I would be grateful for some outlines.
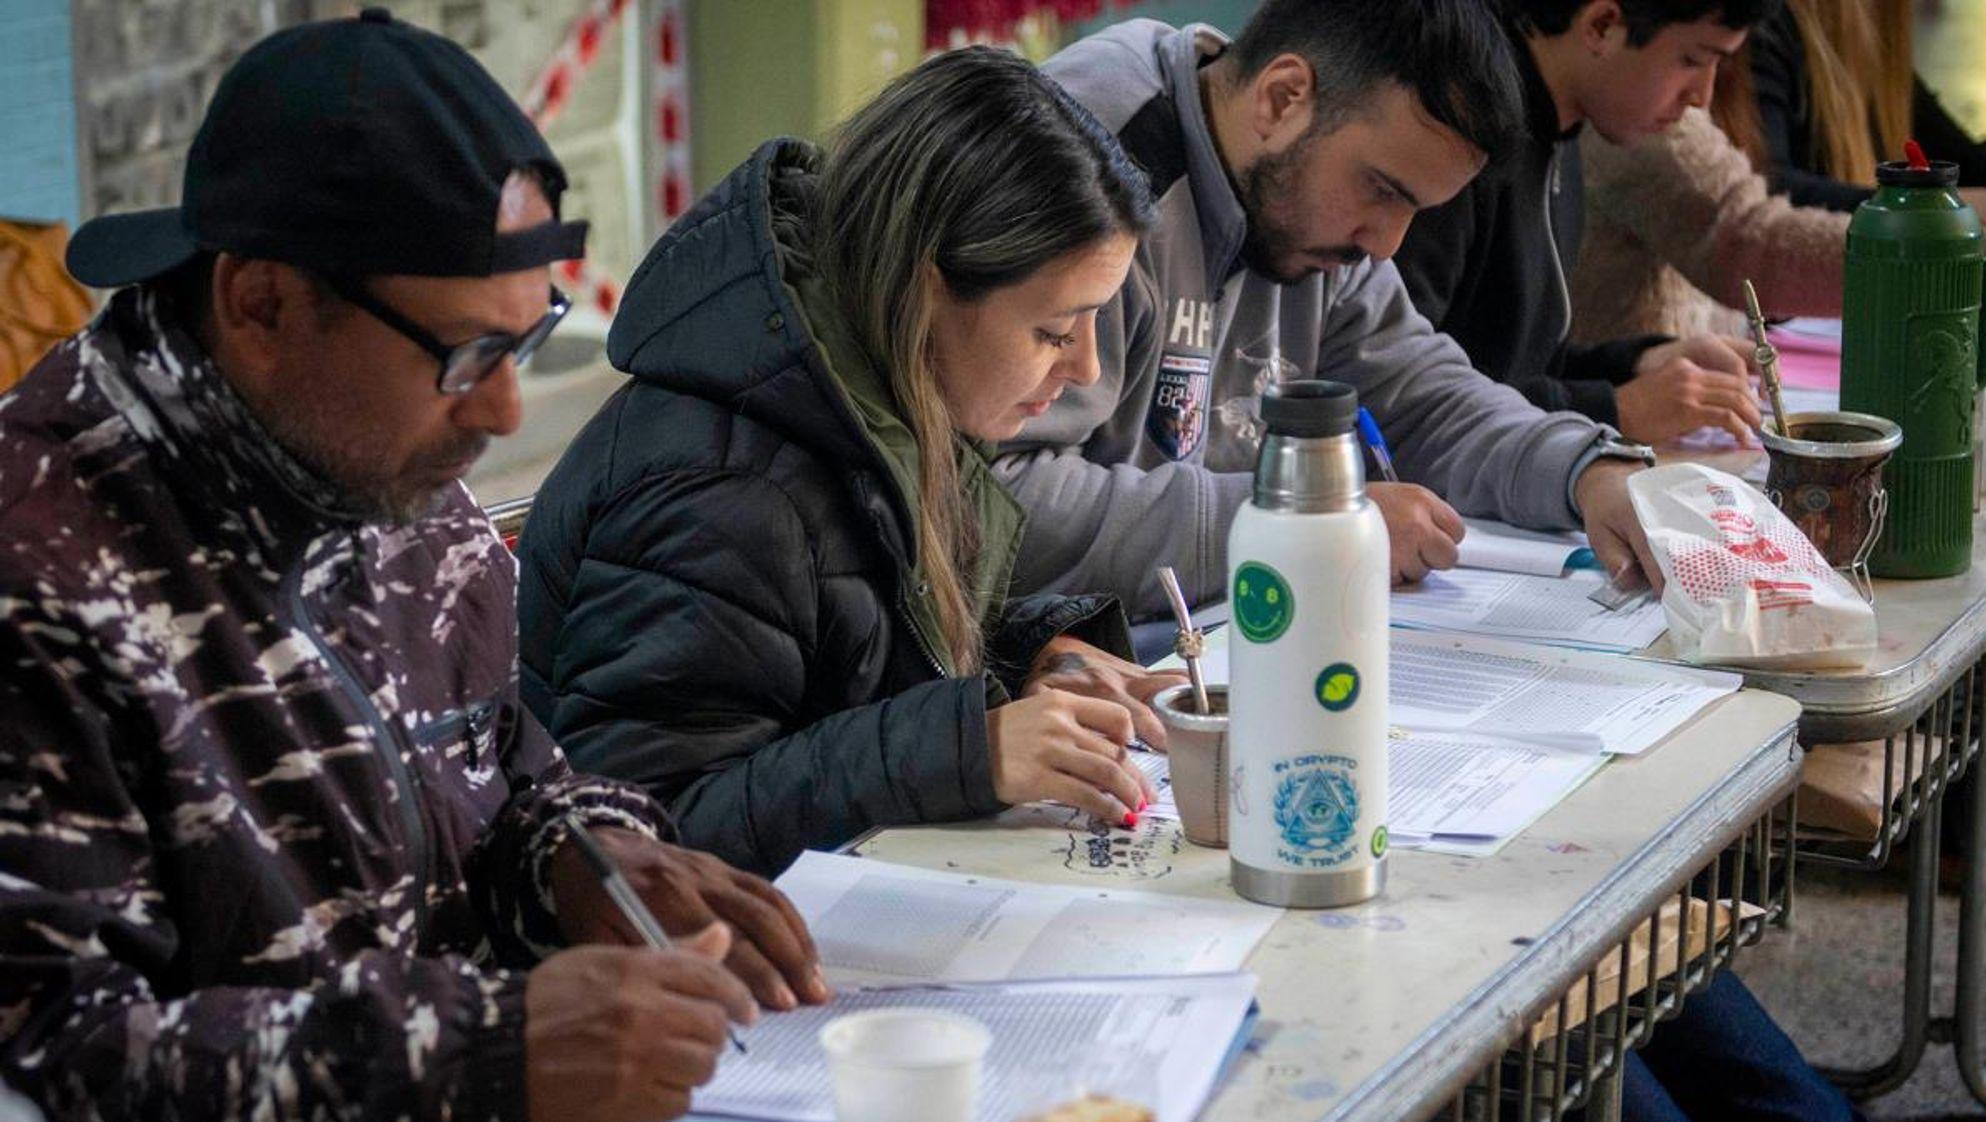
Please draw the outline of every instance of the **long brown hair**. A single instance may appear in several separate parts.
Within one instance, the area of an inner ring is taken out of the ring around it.
[[[1910,129],[1913,71],[1911,35],[1912,7],[1910,0],[1787,0],[1800,32],[1807,70],[1806,94],[1813,105],[1812,147],[1823,173],[1842,181],[1874,186],[1877,162],[1900,159]]]
[[[982,606],[973,592],[980,528],[962,493],[959,471],[960,444],[931,362],[932,284],[944,283],[955,298],[970,301],[1022,280],[1060,256],[1121,233],[1142,234],[1152,223],[1153,205],[1146,179],[1107,130],[1057,86],[1019,56],[984,46],[934,56],[893,82],[841,126],[829,149],[821,178],[815,236],[816,263],[868,357],[887,372],[896,403],[917,444],[919,464],[915,548],[955,674],[970,675],[983,667]]]
[[[1770,156],[1764,139],[1762,119],[1757,104],[1751,62],[1751,49],[1749,41],[1745,47],[1719,66],[1709,111],[1713,121],[1735,147],[1747,156],[1754,171],[1764,174],[1770,172]]]

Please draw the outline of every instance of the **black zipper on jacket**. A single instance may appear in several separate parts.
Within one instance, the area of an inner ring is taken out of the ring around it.
[[[425,932],[427,913],[426,897],[429,883],[429,841],[422,816],[418,783],[401,756],[402,740],[376,706],[358,678],[340,654],[327,643],[309,613],[301,592],[302,570],[301,563],[285,576],[283,583],[297,626],[302,630],[374,730],[388,772],[397,789],[400,812],[414,874],[415,946]]]
[[[414,744],[427,749],[443,743],[460,733],[465,737],[466,746],[465,751],[468,767],[478,766],[477,740],[488,728],[495,710],[494,703],[481,702],[446,714],[416,729],[413,735]]]

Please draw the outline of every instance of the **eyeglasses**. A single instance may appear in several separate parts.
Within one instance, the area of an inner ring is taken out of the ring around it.
[[[453,346],[444,343],[410,319],[365,291],[362,283],[354,279],[325,276],[325,284],[342,299],[373,316],[426,351],[438,361],[435,389],[442,395],[455,396],[468,393],[499,368],[506,356],[513,356],[521,367],[559,324],[570,309],[570,299],[555,286],[550,288],[549,307],[544,316],[521,336],[502,332],[480,335]]]

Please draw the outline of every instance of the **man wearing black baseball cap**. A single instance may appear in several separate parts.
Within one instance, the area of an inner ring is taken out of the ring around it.
[[[0,404],[0,1075],[56,1117],[658,1118],[680,1114],[712,1071],[730,1021],[828,996],[803,922],[774,888],[674,845],[664,811],[636,788],[574,773],[516,696],[514,564],[459,480],[488,441],[520,423],[516,370],[564,313],[547,266],[581,252],[585,226],[558,218],[564,172],[530,122],[465,51],[372,9],[359,17],[278,32],[244,55],[222,81],[188,158],[182,207],[94,220],[77,232],[69,266],[82,281],[118,289],[92,325],[51,352]],[[607,847],[684,951],[640,951],[567,834],[578,821]]]

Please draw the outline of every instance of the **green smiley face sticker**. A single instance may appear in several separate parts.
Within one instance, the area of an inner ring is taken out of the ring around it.
[[[1289,586],[1275,570],[1258,562],[1245,562],[1235,572],[1232,599],[1233,617],[1244,638],[1257,643],[1271,642],[1287,631],[1293,619],[1294,603]]]
[[[1350,663],[1336,663],[1325,668],[1316,679],[1315,688],[1317,700],[1328,711],[1341,712],[1351,707],[1359,696],[1361,680],[1358,671]]]

